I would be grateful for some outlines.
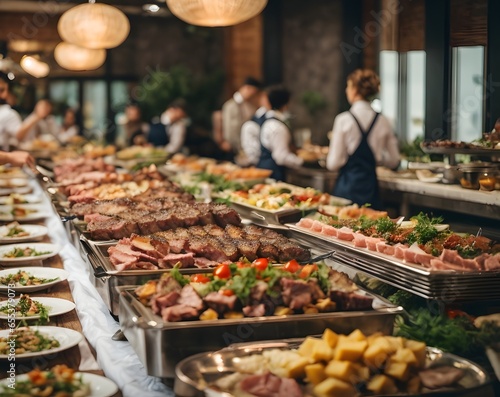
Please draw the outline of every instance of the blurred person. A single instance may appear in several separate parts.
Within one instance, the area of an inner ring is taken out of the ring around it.
[[[16,134],[22,123],[20,115],[8,104],[10,84],[11,82],[6,73],[0,71],[0,142],[2,150],[8,151],[11,146],[17,145]]]
[[[52,102],[48,99],[41,99],[36,104],[34,110],[23,122],[16,136],[20,146],[29,147],[29,144],[36,139],[40,139],[48,141],[53,140],[59,141],[58,137],[59,135],[60,129],[52,113],[53,109]]]
[[[148,142],[154,146],[161,146],[165,147],[165,151],[170,154],[173,154],[181,151],[184,145],[186,137],[188,121],[188,115],[186,102],[182,99],[177,99],[170,104],[160,117],[160,123],[152,124],[148,134]]]
[[[268,169],[273,171],[270,177],[278,180],[285,181],[285,167],[295,168],[301,166],[304,161],[290,150],[291,139],[291,134],[289,129],[285,122],[285,113],[287,109],[291,94],[287,89],[281,86],[269,87],[267,95],[271,109],[266,114],[265,119],[260,130],[260,156],[257,165],[258,168]]]
[[[60,131],[58,138],[61,143],[67,143],[71,141],[75,137],[80,135],[80,129],[81,121],[80,114],[78,110],[73,108],[67,108],[64,113],[64,116]]]
[[[33,169],[35,168],[35,161],[33,157],[27,152],[23,151],[11,151],[13,152],[0,151],[0,165],[9,164],[13,166],[21,167],[25,165]]]
[[[126,146],[141,145],[147,142],[147,136],[149,128],[149,124],[142,120],[142,113],[140,108],[137,103],[129,103],[125,108],[125,122],[123,126],[125,138]]]
[[[261,89],[261,83],[253,77],[247,77],[241,87],[234,93],[233,97],[224,103],[222,109],[222,137],[216,137],[216,141],[222,150],[233,154],[237,154],[241,148],[240,136],[243,123],[249,120],[255,112],[257,108],[255,103],[257,95]]]
[[[261,91],[259,94],[259,107],[251,118],[243,124],[241,131],[241,144],[245,159],[240,160],[247,163],[244,165],[257,165],[260,157],[260,141],[259,136],[261,127],[266,119],[266,115],[269,110],[271,110],[271,106],[269,102],[268,96],[266,91]]]
[[[339,172],[333,192],[337,196],[349,199],[359,205],[369,204],[376,209],[382,209],[375,166],[381,165],[394,169],[399,166],[400,158],[397,139],[387,118],[373,110],[368,100],[379,92],[380,86],[380,79],[374,71],[366,69],[357,69],[347,77],[346,96],[351,106],[350,110],[339,114],[335,119],[326,164],[329,170]]]

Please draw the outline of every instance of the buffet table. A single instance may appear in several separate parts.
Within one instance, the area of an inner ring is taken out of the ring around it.
[[[65,363],[77,365],[81,371],[98,370],[116,383],[124,396],[146,396],[156,397],[173,395],[170,389],[162,383],[160,379],[147,376],[146,372],[138,357],[128,342],[111,340],[112,336],[119,330],[119,324],[113,319],[103,301],[90,281],[89,265],[83,260],[79,251],[70,241],[67,233],[59,217],[53,210],[50,202],[36,181],[30,181],[36,194],[43,195],[43,202],[51,211],[51,216],[46,219],[45,224],[48,228],[50,241],[62,247],[60,254],[51,260],[59,260],[69,274],[68,280],[52,290],[51,296],[62,292],[66,298],[72,297],[76,305],[76,311],[57,318],[53,325],[59,325],[81,331],[96,353],[96,360],[91,354],[86,341],[82,342],[79,347],[68,352],[69,358]],[[68,282],[71,290],[71,295],[67,289]],[[83,360],[77,359],[79,353]]]

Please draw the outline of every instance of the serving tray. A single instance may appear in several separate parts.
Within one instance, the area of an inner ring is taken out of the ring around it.
[[[363,290],[359,292],[374,297],[373,310],[320,313],[257,317],[248,317],[236,319],[223,319],[208,321],[195,321],[165,322],[137,299],[132,292],[138,286],[124,286],[116,288],[120,293],[119,318],[122,331],[135,350],[149,375],[172,379],[175,375],[175,367],[177,363],[188,356],[202,352],[218,350],[235,343],[274,339],[305,337],[309,335],[321,334],[326,327],[340,333],[349,333],[358,328],[365,334],[380,332],[387,334],[392,333],[395,316],[402,313],[403,309]]]
[[[309,244],[318,246],[328,250],[335,250],[334,260],[344,265],[361,271],[396,287],[413,293],[424,298],[451,302],[464,301],[468,302],[475,301],[500,301],[500,271],[473,271],[431,270],[419,265],[410,264],[391,256],[363,248],[355,247],[353,243],[326,236],[294,224],[286,224],[293,238],[306,240]]]

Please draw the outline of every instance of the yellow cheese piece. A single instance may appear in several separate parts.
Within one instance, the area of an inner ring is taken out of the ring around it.
[[[218,319],[218,313],[214,310],[210,308],[206,310],[199,316],[199,318],[201,321],[214,320]]]
[[[322,336],[322,339],[326,341],[331,348],[335,348],[337,344],[339,337],[335,332],[329,329],[325,329],[325,330]]]
[[[328,377],[336,378],[351,383],[353,379],[355,380],[357,373],[355,368],[352,362],[348,361],[340,361],[332,360],[326,365],[325,372]]]
[[[362,341],[366,340],[366,336],[358,329],[357,329],[353,331],[347,336],[348,339],[358,341]]]
[[[410,350],[414,353],[416,358],[417,358],[418,366],[419,368],[423,368],[425,367],[426,359],[426,344],[423,342],[416,341],[412,340],[406,340],[405,343],[405,347]]]
[[[385,339],[389,342],[389,346],[390,344],[392,351],[390,352],[395,352],[398,348],[402,348],[405,347],[404,344],[404,338],[400,337],[386,336]]]
[[[356,361],[361,358],[363,354],[367,347],[367,341],[359,341],[343,340],[339,342],[335,351],[334,358],[335,360],[339,360]]]
[[[301,356],[308,357],[312,357],[317,343],[322,342],[322,340],[317,338],[310,337],[306,337],[306,339],[302,342],[297,351]]]
[[[409,367],[407,363],[394,362],[392,361],[390,362],[389,362],[384,371],[386,375],[388,375],[402,381],[406,381],[409,377]]]
[[[308,358],[304,357],[302,358],[297,358],[296,360],[289,362],[286,368],[288,372],[288,376],[286,377],[293,378],[304,378],[305,376],[305,367],[310,364],[310,360]]]
[[[308,382],[313,383],[311,384],[316,385],[323,381],[326,377],[325,371],[325,367],[323,364],[319,363],[314,363],[316,364],[311,364],[306,366],[305,368],[305,372],[306,376]]]
[[[365,364],[373,368],[381,368],[385,363],[387,361],[388,355],[387,351],[390,350],[390,346],[388,342],[383,338],[378,338],[371,343],[368,347],[363,354],[363,360]]]
[[[274,312],[274,315],[278,316],[285,315],[293,314],[293,310],[287,307],[281,306],[277,306]]]
[[[322,339],[320,339],[314,344],[312,353],[311,358],[316,361],[329,361],[332,359],[334,351],[333,350],[329,345],[327,342]]]
[[[332,301],[331,300],[330,298],[326,298],[324,299],[318,299],[317,304],[316,302],[315,306],[319,311],[320,312],[331,312],[336,310],[336,303]]]
[[[313,392],[316,397],[333,397],[331,396],[340,397],[352,397],[357,394],[356,389],[350,384],[341,380],[334,378],[327,378],[313,388]]]
[[[394,381],[385,375],[376,375],[367,383],[367,389],[371,391],[376,394],[391,394],[399,392],[396,386],[395,387]]]
[[[391,357],[391,361],[397,362],[406,363],[411,366],[415,366],[414,367],[418,366],[418,361],[413,351],[407,348],[399,348]]]

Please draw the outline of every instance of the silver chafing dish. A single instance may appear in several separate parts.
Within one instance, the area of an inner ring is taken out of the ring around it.
[[[373,310],[287,315],[282,316],[250,317],[235,319],[224,319],[209,321],[197,321],[165,322],[137,299],[133,293],[136,286],[123,286],[116,289],[120,292],[119,317],[122,331],[135,350],[149,375],[165,378],[173,378],[176,364],[183,359],[196,353],[218,350],[235,343],[274,339],[303,337],[322,333],[326,327],[340,333],[349,333],[358,328],[368,335],[377,332],[392,333],[395,316],[403,312],[403,308],[397,307],[375,295]],[[364,291],[359,293],[372,295]]]

